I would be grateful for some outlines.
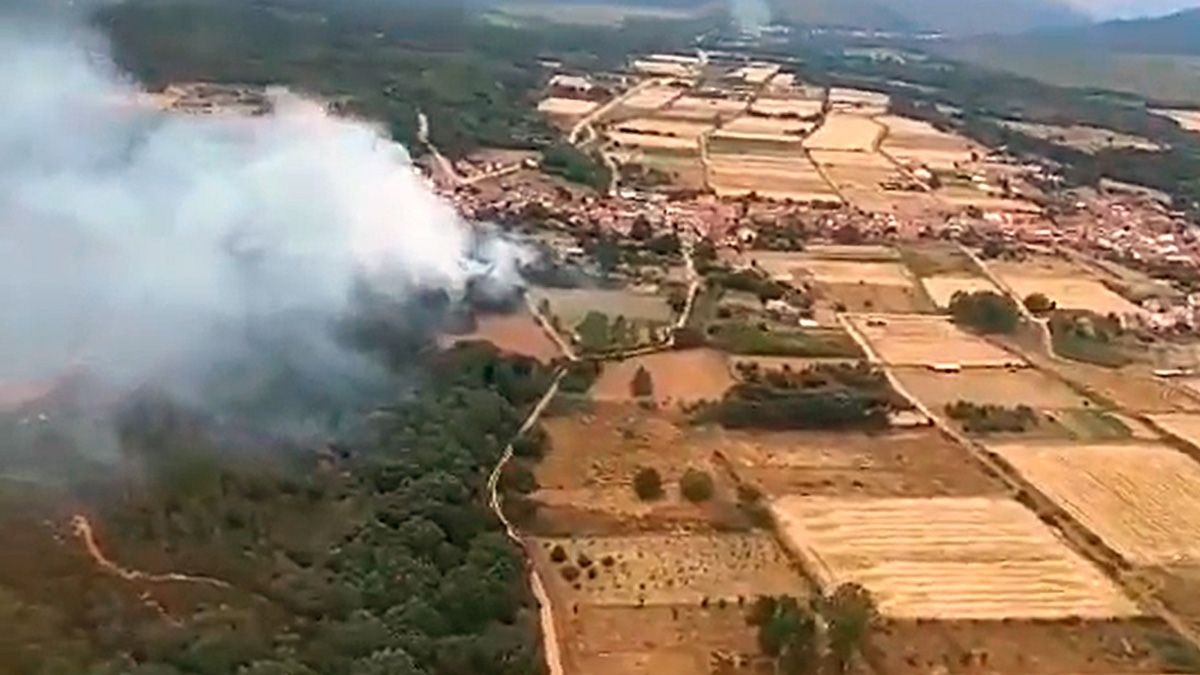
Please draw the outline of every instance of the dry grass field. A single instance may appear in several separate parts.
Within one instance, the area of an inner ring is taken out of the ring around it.
[[[959,328],[949,318],[933,316],[907,316],[860,314],[849,318],[852,325],[865,338],[882,361],[893,366],[932,366],[944,364],[957,364],[963,367],[1000,367],[1025,365],[1023,359],[977,336],[968,333]]]
[[[1165,414],[1153,414],[1147,416],[1153,423],[1169,433],[1200,449],[1200,414],[1186,413],[1167,413]]]
[[[621,101],[619,108],[623,111],[639,112],[644,113],[662,108],[681,96],[685,90],[676,87],[664,86],[650,86]]]
[[[872,119],[862,116],[835,112],[828,115],[821,126],[805,140],[804,145],[808,150],[847,151],[869,153],[875,151],[884,133],[884,127]]]
[[[750,111],[756,114],[772,117],[789,116],[803,118],[814,118],[819,117],[823,110],[823,105],[820,100],[795,98],[777,98],[759,97],[750,106]]]
[[[696,349],[684,351],[671,351],[641,356],[623,361],[604,364],[601,375],[592,388],[592,399],[599,401],[634,401],[631,385],[638,368],[644,368],[650,373],[653,384],[653,400],[664,406],[719,400],[734,382],[726,354],[710,349]]]
[[[794,142],[797,146],[788,149],[798,153],[802,152],[801,142],[803,137],[809,133],[815,128],[815,124],[809,121],[744,115],[736,118],[722,125],[716,134],[718,143],[721,137],[734,138],[740,137],[772,139],[783,142]]]
[[[877,312],[901,314],[913,314],[932,313],[937,309],[919,287],[912,284],[903,285],[895,284],[876,284],[861,282],[859,283],[830,283],[820,284],[818,288],[821,297],[831,303],[836,311],[863,312]]]
[[[1024,261],[1003,261],[989,262],[988,267],[1022,299],[1033,293],[1042,293],[1065,309],[1088,310],[1101,314],[1116,313],[1120,315],[1141,313],[1140,309],[1134,304],[1107,287],[1090,272],[1075,266],[1068,262],[1053,258],[1040,257]]]
[[[858,582],[873,593],[884,616],[905,619],[976,620],[1094,618],[1137,616],[1139,609],[1095,567],[1071,551],[1031,512],[1013,500],[991,498],[861,499],[786,497],[773,502],[772,508],[789,545],[797,552],[824,589],[846,582]]]
[[[744,602],[761,595],[787,594],[803,597],[807,590],[804,578],[792,565],[786,553],[768,534],[668,534],[604,537],[552,538],[539,540],[532,546],[540,568],[556,572],[547,574],[547,581],[557,587],[556,592],[579,604],[605,606],[699,606],[706,598],[713,604],[721,600],[736,605],[740,597]],[[561,570],[568,565],[583,572],[574,582],[565,580]],[[555,546],[562,546],[568,557],[557,565],[550,557]]]
[[[537,288],[529,291],[535,303],[545,300],[549,302],[551,313],[559,318],[565,326],[575,326],[590,311],[603,312],[611,318],[624,315],[625,319],[667,323],[673,320],[673,312],[665,300],[659,295],[639,293],[630,290],[608,289],[565,289]]]
[[[814,259],[809,258],[802,263],[802,269],[815,282],[829,284],[841,284],[862,283],[876,285],[912,286],[913,281],[906,268],[900,262],[878,262]]]
[[[989,450],[1001,456],[1041,491],[1128,561],[1140,565],[1160,565],[1200,561],[1200,464],[1186,455],[1164,445],[1149,443],[1067,445],[1059,443],[1004,443],[989,446]]]
[[[852,110],[865,114],[881,114],[885,112],[890,103],[890,97],[884,93],[866,90],[832,87],[828,93],[829,104],[836,110]]]
[[[631,133],[615,131],[609,131],[604,135],[619,147],[640,149],[648,151],[655,151],[659,150],[681,152],[698,156],[699,152],[698,140],[694,137],[667,136],[655,134]]]
[[[752,675],[760,673],[760,652],[753,628],[745,623],[745,609],[734,604],[721,608],[716,606],[630,607],[575,605],[564,609],[560,638],[566,671],[571,675],[695,675],[702,673],[719,673],[723,675]],[[732,666],[729,661],[742,662],[742,666]]]
[[[813,160],[845,199],[851,203],[865,210],[876,212],[888,212],[914,216],[925,216],[944,207],[931,193],[919,191],[886,190],[884,186],[890,183],[904,182],[903,174],[890,160],[876,152],[815,150],[810,153]]]
[[[1200,402],[1196,395],[1152,375],[1148,368],[1137,366],[1115,369],[1079,363],[1039,358],[1036,363],[1038,367],[1051,370],[1085,386],[1098,395],[1113,402],[1115,406],[1129,411],[1143,413],[1159,413],[1193,411],[1200,411]]]
[[[541,100],[537,109],[544,114],[555,117],[580,118],[598,108],[600,103],[593,101],[554,97]]]
[[[689,440],[697,450],[708,449],[717,452],[739,479],[751,483],[770,496],[797,495],[855,497],[919,497],[998,495],[1003,493],[1003,484],[986,474],[980,464],[962,448],[933,428],[926,427],[878,434],[815,432],[759,432],[714,430]]]
[[[884,151],[897,160],[905,163],[925,166],[935,169],[952,169],[958,164],[968,162],[972,159],[973,153],[978,153],[981,149],[966,138],[940,131],[926,122],[892,115],[876,118],[887,130],[882,146]]]
[[[445,345],[466,341],[481,340],[490,342],[504,352],[536,358],[545,363],[562,355],[557,346],[534,319],[526,312],[509,315],[491,315],[480,317],[475,330],[468,334],[444,337],[439,341]]]
[[[984,277],[957,275],[935,275],[928,277],[922,278],[921,282],[927,294],[939,308],[948,308],[953,297],[957,292],[970,293],[985,291],[998,291],[991,282]]]
[[[944,406],[961,400],[981,405],[1017,406],[1026,405],[1038,409],[1079,409],[1094,407],[1092,403],[1059,381],[1032,368],[1012,369],[969,369],[954,373],[938,373],[925,368],[901,368],[894,371],[907,390],[920,401],[936,411],[942,410]]]
[[[641,134],[690,139],[695,142],[698,137],[710,130],[713,126],[708,122],[664,118],[657,117],[642,117],[630,119],[613,125],[612,131],[623,134]]]
[[[748,107],[748,102],[741,100],[718,98],[707,98],[687,95],[683,95],[673,101],[661,111],[661,116],[678,119],[701,120],[711,123],[718,121],[729,120],[741,114]]]
[[[706,171],[698,152],[698,148],[685,148],[686,152],[656,152],[652,149],[644,149],[636,154],[631,160],[669,175],[673,186],[684,189],[703,190],[707,185]]]

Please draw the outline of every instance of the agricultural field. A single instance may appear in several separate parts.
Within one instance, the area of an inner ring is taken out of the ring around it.
[[[1062,309],[1086,310],[1102,315],[1113,313],[1118,315],[1139,314],[1142,310],[1136,305],[1110,289],[1092,274],[1066,261],[1044,257],[1023,261],[992,261],[987,263],[990,269],[1022,299],[1034,293],[1044,294]]]
[[[632,382],[639,369],[644,367],[650,375],[653,386],[652,399],[660,405],[667,406],[719,400],[734,383],[727,357],[721,352],[709,349],[662,352],[604,364],[600,376],[592,388],[592,399],[598,401],[632,402],[637,400],[632,394]]]
[[[794,98],[779,98],[759,97],[751,104],[749,109],[751,113],[768,117],[789,117],[803,119],[816,119],[823,113],[823,104],[821,100]]]
[[[818,432],[758,432],[715,429],[698,435],[691,441],[696,447],[718,453],[739,479],[755,486],[768,496],[779,497],[790,495],[856,497],[920,497],[998,495],[1003,493],[1003,484],[987,474],[978,462],[953,441],[932,427],[890,431],[883,434]]]
[[[834,112],[828,115],[822,125],[804,141],[804,148],[813,150],[872,153],[876,150],[885,130],[882,125],[870,118],[864,116]]]
[[[1156,413],[1200,411],[1200,399],[1194,393],[1154,376],[1149,368],[1138,366],[1119,368],[1109,368],[1082,363],[1048,359],[1037,357],[1037,366],[1060,374],[1088,388],[1096,396],[1112,402],[1117,408],[1140,413]]]
[[[1182,413],[1168,413],[1166,414],[1153,414],[1147,416],[1153,423],[1167,432],[1195,447],[1200,448],[1200,414]]]
[[[658,134],[632,133],[617,131],[610,131],[605,134],[607,138],[621,148],[634,148],[649,152],[668,151],[686,154],[699,155],[698,140],[694,137],[669,136]]]
[[[708,181],[710,186],[719,197],[738,197],[753,193],[762,198],[780,201],[811,202],[840,202],[839,198],[812,164],[802,153],[791,156],[737,154],[712,154],[708,161]]]
[[[576,604],[561,613],[565,618],[559,635],[566,671],[572,675],[691,675],[714,672],[724,675],[751,675],[759,672],[760,651],[753,628],[745,623],[745,609],[734,604],[723,607],[675,606],[624,607]]]
[[[1023,359],[982,338],[963,331],[948,318],[936,316],[911,316],[862,314],[849,317],[850,323],[869,344],[882,361],[892,366],[934,366],[946,364],[956,364],[965,368],[976,367],[1003,367],[1024,365]]]
[[[945,309],[949,307],[954,295],[961,292],[967,294],[985,291],[999,292],[989,280],[983,277],[975,276],[943,275],[935,275],[921,279],[921,284],[926,293],[939,309]]]
[[[612,133],[619,133],[623,137],[631,135],[647,135],[674,138],[689,139],[694,145],[700,136],[711,129],[712,125],[705,122],[675,119],[670,119],[656,116],[635,118],[612,125]]]
[[[992,405],[1010,407],[1025,405],[1041,410],[1085,409],[1096,405],[1059,381],[1033,368],[1007,369],[966,369],[956,373],[939,373],[926,368],[898,368],[893,371],[904,386],[914,397],[935,411],[940,411],[948,404],[964,401],[980,405]]]
[[[1190,457],[1167,446],[1155,443],[1132,442],[1116,444],[1005,443],[989,445],[988,449],[1013,466],[1030,482],[1126,560],[1137,565],[1166,565],[1200,561],[1200,465]]]
[[[573,339],[586,349],[601,351],[614,346],[632,346],[653,341],[674,322],[674,314],[665,299],[657,294],[641,293],[624,289],[573,289],[537,288],[530,291],[531,298],[537,305],[548,307],[548,313],[559,332]]]
[[[684,90],[678,87],[658,85],[653,85],[636,92],[620,102],[618,114],[622,116],[629,114],[643,114],[661,109],[682,95]]]
[[[574,122],[595,110],[600,104],[594,101],[556,97],[550,97],[539,102],[538,111],[546,115],[556,122],[567,124]]]
[[[899,313],[932,312],[934,308],[893,250],[888,249],[882,258],[872,247],[862,247],[861,257],[856,259],[851,249],[844,249],[840,254],[828,259],[817,250],[800,253],[768,252],[755,251],[750,256],[761,268],[774,278],[789,278],[793,283],[814,284],[821,298],[838,307],[840,311],[857,311]]]
[[[684,95],[673,101],[661,111],[661,116],[674,119],[699,120],[710,124],[731,119],[741,114],[749,106],[747,101],[723,98],[712,98]]]
[[[586,401],[572,406],[570,411],[545,418],[542,424],[549,440],[544,456],[532,469],[539,488],[530,497],[540,505],[536,519],[527,529],[543,535],[604,535],[645,532],[684,527],[694,530],[747,527],[745,518],[735,505],[734,487],[715,462],[710,450],[691,441],[694,430],[676,425],[677,421],[664,412],[647,410],[637,405]],[[696,505],[680,496],[678,480],[689,467],[706,471],[715,479],[714,498]],[[633,477],[642,468],[653,468],[662,475],[664,497],[649,502],[640,500],[633,490]]]
[[[787,150],[802,154],[801,140],[816,126],[813,122],[794,119],[743,115],[723,124],[714,135],[717,142],[724,137],[734,141],[739,138],[771,140],[781,143],[795,144]]]
[[[973,155],[980,154],[981,148],[965,138],[938,130],[926,122],[891,115],[876,118],[887,129],[882,145],[883,151],[901,163],[923,166],[936,170],[949,170],[972,160]]]
[[[911,213],[915,215],[935,212],[942,206],[933,195],[915,188],[904,190],[893,188],[912,184],[895,165],[884,156],[876,152],[814,150],[810,153],[814,162],[845,200],[867,211]]]
[[[1049,141],[1085,152],[1092,153],[1108,149],[1132,149],[1152,152],[1166,150],[1163,146],[1145,138],[1108,129],[1084,125],[1061,126],[1005,120],[1000,123],[1006,127],[1033,137]]]
[[[786,540],[825,590],[846,582],[858,582],[872,592],[884,617],[899,619],[980,620],[1031,619],[1106,619],[1139,615],[1138,607],[1096,568],[1066,547],[1046,525],[1018,502],[1004,498],[848,499],[792,496],[775,500],[771,506]]]
[[[683,189],[702,190],[708,186],[705,167],[698,153],[698,148],[688,147],[677,150],[662,151],[658,149],[644,147],[639,151],[632,153],[622,160],[640,164],[647,168],[663,172],[668,175],[672,186]]]
[[[1195,132],[1200,132],[1200,111],[1183,109],[1161,109],[1152,111],[1174,120],[1185,130]]]
[[[440,341],[445,348],[459,342],[480,340],[490,342],[503,352],[531,357],[546,363],[562,355],[556,344],[531,315],[527,311],[508,315],[488,315],[480,317],[474,330],[467,334],[442,337]]]
[[[691,534],[658,533],[632,536],[553,538],[540,539],[532,545],[540,568],[557,571],[546,576],[558,593],[574,603],[599,606],[699,606],[706,599],[711,603],[739,604],[764,594],[806,596],[806,581],[773,538],[765,534]],[[566,566],[583,572],[576,579],[568,581],[562,572]],[[551,558],[555,547],[561,547],[567,556],[560,564]]]
[[[873,115],[885,113],[890,103],[890,97],[884,93],[865,90],[833,87],[828,91],[828,99],[831,106],[835,111],[853,111],[863,115]]]

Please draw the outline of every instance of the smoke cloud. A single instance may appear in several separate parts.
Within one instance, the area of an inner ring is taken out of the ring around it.
[[[366,123],[330,116],[320,104],[283,92],[274,93],[274,113],[262,116],[193,116],[164,112],[139,101],[139,89],[111,66],[90,35],[7,23],[0,30],[0,78],[6,90],[0,116],[0,384],[52,376],[75,364],[120,385],[163,384],[178,388],[184,378],[213,372],[240,355],[265,350],[292,369],[315,369],[307,379],[324,382],[325,369],[361,374],[380,369],[339,341],[333,326],[354,309],[351,298],[368,295],[398,302],[432,290],[454,299],[482,279],[503,286],[517,283],[514,245],[479,235],[425,185],[404,150]]]
[[[754,34],[759,33],[761,28],[770,24],[772,16],[771,11],[765,0],[729,0],[730,12],[741,31]]]

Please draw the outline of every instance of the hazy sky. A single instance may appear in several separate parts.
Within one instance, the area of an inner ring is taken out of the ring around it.
[[[1153,16],[1166,14],[1181,10],[1200,6],[1200,1],[1196,0],[1068,0],[1074,5],[1100,18],[1125,18],[1141,16]]]

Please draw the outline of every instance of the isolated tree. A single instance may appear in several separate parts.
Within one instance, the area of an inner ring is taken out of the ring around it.
[[[816,671],[819,657],[816,620],[811,611],[801,606],[795,598],[790,596],[760,596],[755,602],[747,617],[747,623],[758,628],[757,638],[761,652],[774,660],[775,671],[787,675],[804,675]]]
[[[651,398],[654,394],[654,388],[652,376],[645,367],[639,366],[631,382],[631,393],[636,398]]]
[[[630,233],[630,237],[639,241],[644,241],[653,236],[653,230],[649,221],[644,215],[638,215],[635,219],[631,226]]]
[[[708,473],[694,468],[689,468],[680,479],[680,492],[684,498],[694,503],[704,502],[712,497],[714,490],[713,480]]]
[[[1009,297],[990,291],[981,291],[972,293],[958,292],[951,299],[950,310],[955,322],[961,325],[969,327],[981,333],[1013,333],[1019,322],[1019,313],[1015,304]]]
[[[634,491],[641,500],[646,501],[654,500],[662,497],[664,492],[663,489],[661,476],[655,468],[645,467],[638,470],[633,480]]]
[[[1045,295],[1041,293],[1033,293],[1026,297],[1024,301],[1025,307],[1031,312],[1035,314],[1041,314],[1052,311],[1057,308],[1056,303],[1052,301]]]
[[[868,641],[870,630],[877,616],[877,610],[875,602],[869,591],[857,584],[848,583],[840,585],[824,602],[824,614],[827,623],[828,639],[830,655],[837,672],[844,672],[855,654],[862,651]]]

